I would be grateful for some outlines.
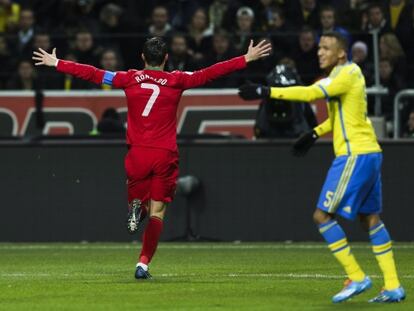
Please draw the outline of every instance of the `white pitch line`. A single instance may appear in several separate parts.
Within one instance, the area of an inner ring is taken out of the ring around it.
[[[328,249],[326,245],[322,244],[298,244],[292,243],[294,244],[256,245],[228,244],[219,245],[197,244],[191,244],[173,245],[163,244],[159,245],[159,249],[170,249],[209,250],[213,249],[222,250],[242,250],[279,249]],[[127,250],[140,248],[141,244],[117,245],[101,245],[90,243],[92,244],[69,245],[0,245],[0,251],[3,250]],[[394,249],[414,249],[414,244],[398,244],[393,246]],[[371,245],[367,243],[366,245],[350,245],[354,249],[371,249]]]
[[[233,273],[225,274],[227,273],[219,274],[215,273],[211,274],[204,274],[190,273],[186,274],[172,273],[165,273],[163,274],[154,275],[154,278],[185,278],[189,277],[193,278],[208,277],[218,277],[241,278],[280,278],[303,279],[343,279],[347,277],[344,275],[312,274],[281,273],[250,273],[246,274],[242,273]],[[0,273],[0,278],[12,278],[55,277],[64,277],[66,278],[72,276],[69,274],[39,273]],[[414,279],[414,275],[403,275],[399,278],[406,279]],[[384,277],[381,275],[370,275],[371,278],[376,279],[381,279]],[[77,274],[74,276],[85,276],[82,274]],[[93,274],[95,276],[99,274]]]

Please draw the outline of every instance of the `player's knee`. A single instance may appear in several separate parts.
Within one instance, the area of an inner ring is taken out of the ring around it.
[[[379,215],[375,214],[368,215],[362,214],[360,214],[359,217],[360,222],[361,226],[364,231],[368,232],[370,228],[376,225],[381,222]]]
[[[165,213],[166,209],[166,205],[164,202],[152,201],[151,200],[150,207],[150,217],[154,216],[155,217],[162,219],[164,218]]]
[[[317,208],[314,212],[313,215],[313,219],[316,224],[319,225],[324,223],[327,222],[332,219],[332,216],[329,214]]]

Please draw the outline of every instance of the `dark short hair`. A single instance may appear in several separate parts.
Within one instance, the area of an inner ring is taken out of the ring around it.
[[[145,42],[143,49],[143,54],[145,58],[146,63],[151,66],[158,66],[162,64],[164,60],[167,53],[167,46],[165,42],[162,38],[158,37],[154,37],[149,39]]]
[[[321,37],[328,37],[335,38],[337,41],[341,49],[342,49],[346,52],[348,52],[348,40],[343,35],[338,32],[334,31],[330,31],[322,34]]]

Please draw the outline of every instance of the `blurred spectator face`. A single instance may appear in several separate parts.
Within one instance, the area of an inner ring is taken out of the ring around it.
[[[302,8],[307,11],[311,11],[315,8],[316,4],[316,1],[314,0],[301,0]]]
[[[381,60],[379,64],[379,71],[381,80],[387,81],[390,80],[393,71],[393,67],[390,61],[388,60]]]
[[[207,28],[208,27],[207,22],[207,16],[204,10],[203,9],[200,9],[196,10],[192,18],[192,22],[191,23],[193,28],[199,30],[203,30]]]
[[[75,43],[76,47],[79,51],[84,52],[89,51],[93,46],[93,38],[91,33],[87,32],[81,32],[76,34],[76,41]]]
[[[34,46],[37,50],[37,48],[41,48],[46,51],[49,51],[51,47],[51,44],[49,35],[45,34],[36,34],[34,38]]]
[[[230,44],[229,40],[226,36],[222,35],[215,35],[213,38],[213,47],[215,52],[220,55],[225,53],[228,51]]]
[[[34,71],[33,66],[30,61],[23,61],[19,64],[18,69],[18,73],[19,77],[23,80],[28,80],[32,78],[33,76]]]
[[[168,21],[168,12],[166,8],[164,7],[157,7],[153,10],[152,17],[152,24],[158,29],[162,29],[167,25]]]
[[[237,17],[237,23],[239,30],[243,31],[244,32],[250,32],[252,28],[254,19],[254,17],[250,16],[247,14],[241,14],[241,15]]]
[[[20,16],[19,25],[21,30],[26,31],[30,29],[33,26],[34,22],[34,16],[33,11],[32,11],[28,9],[25,9],[21,11]]]
[[[320,21],[323,29],[330,29],[334,28],[335,24],[335,15],[333,10],[324,10],[321,12]]]
[[[108,50],[102,54],[101,60],[101,64],[104,70],[116,71],[118,68],[118,61],[117,56],[115,52],[111,50]]]
[[[172,54],[177,55],[185,55],[187,52],[187,43],[185,38],[181,36],[176,36],[172,38],[171,46],[171,50]]]
[[[368,14],[368,22],[374,27],[378,27],[380,26],[382,21],[384,18],[381,8],[379,7],[373,6],[375,7],[370,8]]]
[[[412,132],[414,131],[414,111],[409,114],[409,118],[407,123],[409,131]]]
[[[122,14],[122,8],[119,6],[115,4],[111,3],[109,3],[102,8],[100,15],[100,20],[104,23],[111,27],[114,27],[118,25],[120,17]]]
[[[303,52],[308,52],[312,50],[314,48],[315,44],[315,38],[312,32],[308,31],[304,32],[301,32],[299,36],[299,43],[300,47]]]
[[[271,19],[269,23],[273,28],[278,28],[282,27],[285,21],[283,16],[282,15],[280,11],[276,10],[272,10],[271,15]]]
[[[352,50],[352,61],[356,63],[356,64],[360,64],[361,63],[365,60],[367,56],[366,52],[362,49],[358,47],[354,47]]]

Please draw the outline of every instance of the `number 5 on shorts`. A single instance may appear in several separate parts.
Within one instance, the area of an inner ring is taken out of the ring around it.
[[[326,194],[326,199],[323,204],[325,207],[329,208],[332,202],[333,197],[334,193],[335,192],[329,191],[327,191]]]
[[[160,90],[159,86],[155,85],[156,84],[142,83],[141,86],[141,88],[145,89],[149,89],[153,91],[143,111],[142,116],[147,117],[149,114],[158,96],[159,96]]]

